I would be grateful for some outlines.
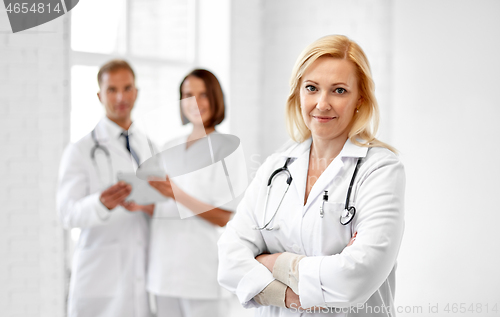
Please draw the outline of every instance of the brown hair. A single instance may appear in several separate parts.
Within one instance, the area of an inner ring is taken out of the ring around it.
[[[119,59],[115,59],[108,62],[101,67],[98,73],[97,78],[99,86],[100,87],[102,82],[102,78],[105,73],[109,73],[114,72],[120,69],[124,69],[130,71],[133,77],[135,83],[135,74],[132,68],[128,62],[124,60]]]
[[[336,58],[348,60],[354,64],[356,68],[360,94],[362,98],[362,102],[354,116],[352,126],[348,136],[351,142],[359,146],[372,147],[378,146],[386,148],[394,152],[397,152],[393,147],[375,138],[379,122],[379,110],[377,101],[375,97],[374,85],[368,60],[364,52],[359,45],[345,36],[339,35],[328,35],[317,40],[304,49],[298,58],[293,69],[290,84],[290,91],[286,106],[286,121],[289,134],[294,141],[303,142],[311,136],[311,132],[306,126],[301,113],[300,106],[300,98],[299,87],[304,73],[317,59],[323,56],[330,56]],[[361,142],[357,140],[361,138]]]
[[[213,127],[219,124],[224,120],[225,116],[225,109],[224,98],[222,90],[219,82],[214,74],[207,70],[203,69],[196,69],[187,74],[181,82],[179,88],[180,96],[180,100],[182,100],[182,86],[188,77],[195,77],[200,79],[204,81],[207,96],[209,101],[211,113],[212,115],[208,124],[205,128]],[[190,122],[183,112],[181,106],[180,110],[181,118],[183,125],[184,125]]]

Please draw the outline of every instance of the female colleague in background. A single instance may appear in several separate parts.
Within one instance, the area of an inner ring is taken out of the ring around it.
[[[223,188],[227,188],[225,175],[220,166],[213,164],[203,169],[203,173],[189,173],[180,178],[175,178],[175,183],[167,177],[167,181],[150,181],[150,184],[165,196],[173,199],[156,209],[152,220],[149,265],[147,286],[149,291],[156,296],[158,316],[178,317],[219,317],[224,316],[227,309],[227,301],[232,295],[218,285],[217,278],[217,241],[220,235],[219,228],[225,226],[235,208],[234,202],[227,204],[227,196],[223,192]],[[225,110],[222,90],[217,79],[210,71],[197,69],[187,75],[180,84],[181,116],[183,124],[192,123],[193,131],[187,136],[179,138],[168,143],[165,148],[176,149],[175,158],[179,168],[190,170],[190,166],[198,166],[207,149],[208,141],[215,156],[224,151],[226,144],[214,141],[214,135],[219,133],[214,128],[224,120]],[[179,219],[179,213],[185,216]]]
[[[258,307],[258,316],[286,316],[298,313],[340,316],[351,315],[388,316],[393,303],[396,260],[402,238],[404,224],[403,213],[405,178],[403,166],[395,154],[393,148],[375,138],[379,114],[368,60],[360,47],[346,37],[335,35],[322,38],[309,45],[299,57],[292,73],[291,88],[286,107],[286,120],[290,135],[297,143],[283,152],[270,156],[262,166],[246,192],[235,216],[229,223],[219,242],[219,283],[237,295],[244,307]],[[348,245],[353,235],[356,239]]]

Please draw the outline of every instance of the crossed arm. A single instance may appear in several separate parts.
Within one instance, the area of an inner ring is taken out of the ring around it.
[[[301,295],[297,302],[288,288],[295,289],[285,283],[280,287],[285,301],[280,304],[258,303],[259,295],[279,279],[275,277],[276,264],[283,254],[261,256],[268,248],[261,232],[254,230],[250,224],[256,223],[257,197],[265,197],[265,176],[269,170],[261,168],[248,188],[235,216],[228,225],[218,243],[219,249],[219,283],[226,288],[237,295],[243,306],[247,308],[270,305],[284,307],[296,303],[306,308],[325,305],[337,307],[346,307],[366,302],[390,274],[394,268],[404,229],[404,187],[405,179],[403,166],[398,160],[385,153],[381,153],[367,162],[360,171],[358,179],[363,183],[357,190],[357,207],[364,212],[357,214],[353,228],[360,234],[356,238],[356,242],[338,254],[330,255],[307,256],[297,261],[300,275],[299,291],[293,293]]]
[[[283,301],[286,308],[294,307],[299,309],[301,308],[300,297],[292,290],[297,288],[298,278],[298,263],[304,256],[297,255],[289,253],[283,257],[284,253],[276,253],[272,254],[260,254],[255,259],[266,267],[273,275],[277,280],[273,281],[268,287],[272,288],[277,291],[270,290],[268,291],[264,290],[254,298],[261,306],[263,301],[268,302]],[[286,276],[288,272],[291,272],[293,276],[293,281],[289,281],[279,277],[281,274],[275,274],[275,269],[284,272]],[[271,297],[275,297],[275,294],[284,286],[279,284],[284,284],[285,290],[284,298],[268,298]],[[346,247],[351,246],[354,242],[358,233],[356,231]],[[277,261],[279,257],[282,261]]]

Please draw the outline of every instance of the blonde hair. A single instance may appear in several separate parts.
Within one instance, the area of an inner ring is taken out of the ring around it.
[[[293,140],[297,142],[303,142],[311,136],[311,132],[307,127],[302,116],[300,106],[300,95],[299,90],[302,77],[305,72],[319,57],[326,56],[330,56],[336,58],[345,59],[352,62],[356,67],[360,93],[362,100],[358,110],[353,117],[353,123],[348,135],[352,143],[359,146],[372,147],[384,147],[396,153],[395,148],[375,138],[379,122],[379,110],[374,91],[374,85],[368,60],[365,54],[359,45],[345,36],[339,35],[330,35],[321,38],[309,45],[300,55],[297,60],[293,69],[290,81],[290,91],[286,105],[286,122],[288,132]],[[364,141],[364,143],[359,142],[358,138]]]

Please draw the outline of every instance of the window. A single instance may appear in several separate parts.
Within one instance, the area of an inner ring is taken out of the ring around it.
[[[71,141],[76,141],[88,133],[105,113],[96,95],[98,89],[96,76],[100,66],[112,58],[122,58],[130,62],[136,73],[136,84],[140,91],[132,116],[136,119],[143,115],[160,107],[168,107],[161,113],[168,113],[170,117],[178,118],[178,85],[183,76],[196,65],[195,42],[195,11],[196,0],[181,1],[165,0],[88,0],[80,2],[71,13]],[[180,122],[172,122],[170,126],[173,131],[180,126]],[[162,142],[158,136],[156,141]]]

